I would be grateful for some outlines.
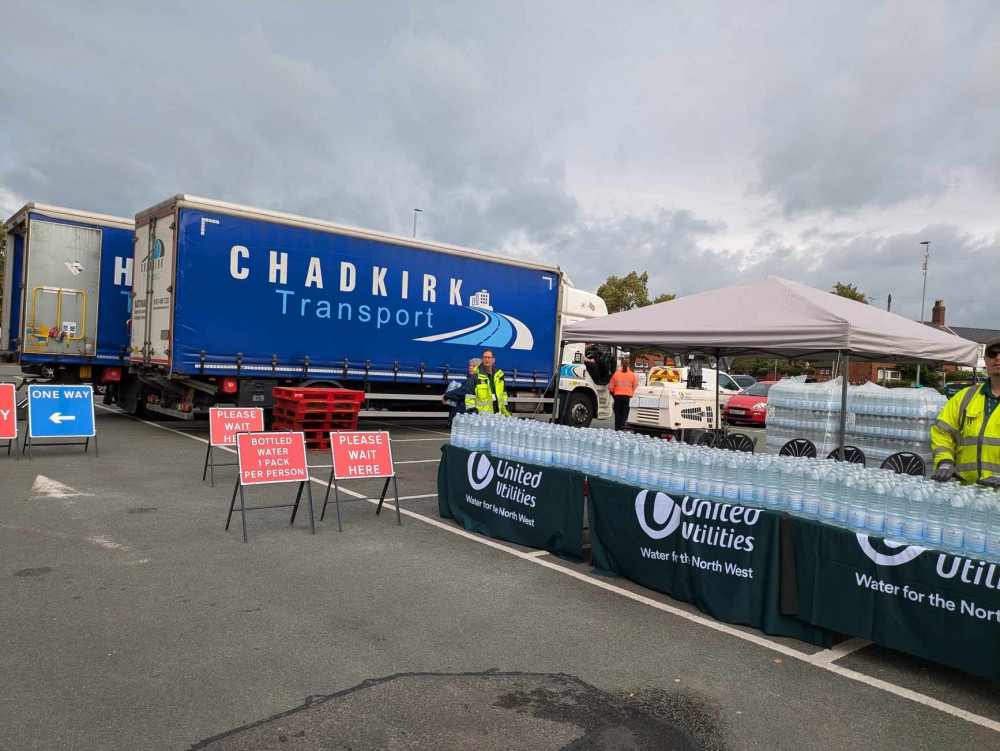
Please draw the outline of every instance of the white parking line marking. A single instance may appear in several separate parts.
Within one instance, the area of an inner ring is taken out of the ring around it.
[[[550,552],[546,550],[539,550],[526,554],[530,558],[538,558],[550,554]]]
[[[816,665],[830,664],[852,653],[871,645],[873,642],[858,638],[851,638],[835,645],[829,649],[812,655],[808,661]]]
[[[423,463],[433,463],[440,462],[439,458],[434,459],[416,460],[394,461],[393,464],[396,465],[414,464]]]
[[[441,439],[431,438],[410,438],[400,439],[390,438],[392,443],[409,442],[435,441],[442,443]]]
[[[622,588],[591,575],[578,572],[538,555],[539,551],[524,553],[483,536],[468,532],[458,527],[401,507],[400,513],[450,533],[507,553],[513,556],[631,600],[776,652],[846,678],[884,691],[1000,733],[1000,722],[968,711],[926,695],[838,665],[833,662],[847,653],[829,658],[821,658],[769,640],[755,633],[745,632],[724,624]],[[156,423],[132,417],[136,421],[204,443],[206,439],[184,433]],[[341,487],[341,492],[377,506],[379,500]],[[327,481],[311,478],[313,482],[328,488]],[[394,510],[394,504],[386,500],[384,508]],[[94,405],[107,411],[117,412],[101,405]],[[228,452],[235,453],[235,449],[225,448]]]

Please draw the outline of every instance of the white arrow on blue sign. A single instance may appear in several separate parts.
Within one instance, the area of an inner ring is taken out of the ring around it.
[[[95,437],[95,429],[93,388],[89,385],[32,385],[28,390],[29,422],[29,436],[34,438]]]

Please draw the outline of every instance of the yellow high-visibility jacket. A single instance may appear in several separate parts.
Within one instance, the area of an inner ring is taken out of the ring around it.
[[[953,461],[963,484],[970,484],[1000,472],[1000,406],[984,421],[983,416],[986,401],[981,385],[974,385],[962,390],[949,400],[931,427],[931,442],[935,469],[942,461],[949,460]],[[984,388],[991,388],[987,380]]]
[[[507,407],[508,397],[505,390],[504,373],[499,369],[493,369],[493,390],[490,384],[490,376],[480,369],[480,365],[470,377],[474,382],[474,387],[468,391],[465,400],[466,411],[470,413],[474,411],[478,413],[497,413],[509,418],[510,414]],[[494,388],[497,396],[494,402]]]

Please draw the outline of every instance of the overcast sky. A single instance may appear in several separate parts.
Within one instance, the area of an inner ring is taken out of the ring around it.
[[[580,2],[443,2],[188,3],[6,2],[0,60],[4,97],[0,117],[0,215],[9,216],[28,200],[128,216],[180,191],[409,235],[417,206],[419,237],[560,263],[578,286],[593,290],[609,275],[648,270],[651,293],[691,293],[773,273],[829,290],[835,281],[854,283],[882,307],[891,292],[894,313],[920,317],[922,240],[932,241],[925,317],[935,298],[945,298],[949,324],[1000,328],[1000,2]]]

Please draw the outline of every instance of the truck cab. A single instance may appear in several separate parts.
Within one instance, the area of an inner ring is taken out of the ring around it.
[[[565,424],[581,427],[588,427],[594,419],[607,419],[613,413],[613,399],[608,387],[611,377],[616,370],[620,354],[617,348],[606,345],[590,345],[583,343],[571,343],[564,347],[560,366],[559,389],[561,420]],[[567,285],[563,291],[560,327],[580,321],[607,315],[607,308],[604,300],[597,295]]]

